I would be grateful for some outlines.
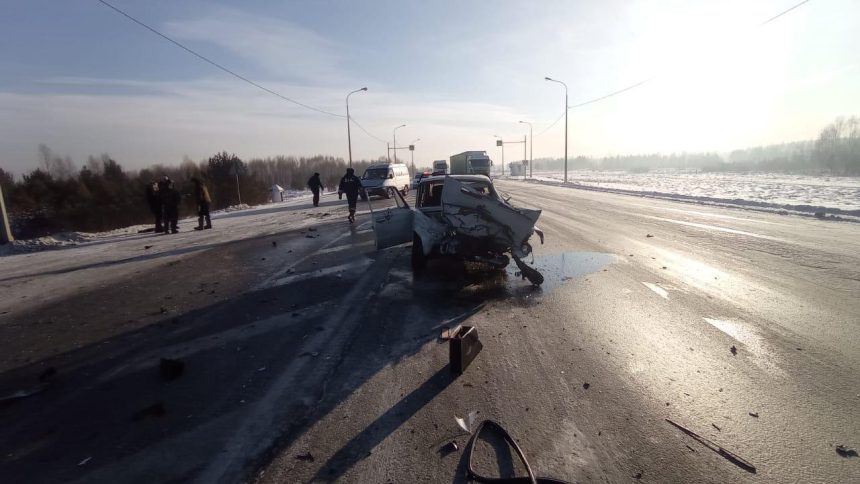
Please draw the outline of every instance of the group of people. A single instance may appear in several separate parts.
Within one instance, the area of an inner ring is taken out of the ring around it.
[[[354,223],[356,210],[357,202],[362,185],[360,178],[355,175],[354,169],[350,167],[346,169],[346,173],[341,179],[338,188],[338,195],[341,200],[344,194],[347,196],[348,208],[349,212],[348,219],[350,223]],[[320,173],[314,173],[308,181],[308,186],[313,194],[313,206],[319,207],[320,192],[324,186],[320,179]]]
[[[168,176],[164,176],[161,180],[152,182],[146,186],[146,198],[151,211],[155,219],[155,232],[166,234],[170,233],[174,234],[178,233],[178,227],[179,207],[182,196],[176,189],[173,182]],[[197,204],[198,218],[198,225],[195,230],[212,229],[209,207],[212,201],[207,188],[198,178],[194,177],[191,181],[193,185],[193,195]]]

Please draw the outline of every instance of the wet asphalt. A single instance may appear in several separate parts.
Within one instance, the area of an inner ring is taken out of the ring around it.
[[[443,260],[432,261],[418,278],[409,269],[409,246],[375,251],[367,213],[352,226],[338,216],[311,234],[296,231],[224,245],[183,260],[192,265],[218,260],[218,270],[237,275],[222,298],[135,330],[3,374],[4,389],[57,366],[61,372],[44,392],[0,407],[3,482],[466,482],[466,440],[454,419],[469,414],[499,422],[519,443],[537,474],[578,482],[860,482],[860,459],[838,455],[836,445],[860,449],[860,419],[853,414],[859,402],[860,225],[748,212],[514,182],[498,182],[514,201],[544,209],[539,224],[546,234],[546,245],[536,247],[533,263],[547,279],[539,289],[518,277],[514,267],[492,272]],[[441,329],[459,324],[476,326],[484,348],[462,376],[450,374],[447,343],[438,339]],[[476,464],[485,475],[523,473],[506,448],[491,440],[477,447]],[[667,423],[667,417],[753,465],[753,473]],[[185,370],[175,381],[159,375],[159,358],[182,360]],[[375,210],[388,202],[373,200]]]

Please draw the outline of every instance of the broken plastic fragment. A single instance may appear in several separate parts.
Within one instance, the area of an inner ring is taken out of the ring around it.
[[[460,428],[466,433],[471,434],[473,426],[477,416],[477,411],[472,410],[465,419],[455,416],[455,420]]]

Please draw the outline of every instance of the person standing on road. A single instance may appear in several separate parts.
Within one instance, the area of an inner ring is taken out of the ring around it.
[[[162,218],[163,214],[162,205],[158,189],[158,185],[156,181],[153,181],[147,185],[145,191],[147,203],[155,219],[155,226],[154,233],[160,233],[164,231],[162,224]]]
[[[315,207],[319,207],[320,192],[323,187],[323,185],[320,180],[320,173],[314,173],[308,181],[308,186],[313,193],[313,204]]]
[[[194,194],[198,209],[198,225],[194,230],[212,229],[209,206],[212,201],[207,188],[198,178],[194,177],[191,180],[194,185]]]
[[[355,215],[358,195],[362,188],[362,184],[359,178],[355,176],[353,168],[347,168],[346,173],[340,181],[338,190],[339,198],[343,199],[341,195],[346,194],[348,203],[349,213],[348,219],[351,223],[355,222]]]
[[[162,197],[162,201],[164,205],[164,233],[167,234],[169,232],[174,234],[178,233],[178,214],[181,197],[180,193],[173,188],[173,183],[168,180],[166,186],[167,188],[163,190]]]

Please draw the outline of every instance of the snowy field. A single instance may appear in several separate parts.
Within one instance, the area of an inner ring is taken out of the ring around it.
[[[860,217],[860,177],[811,176],[768,173],[702,173],[679,171],[657,171],[645,173],[632,173],[620,171],[591,171],[575,170],[568,173],[569,182],[581,186],[608,191],[689,201],[706,204],[723,205],[811,214],[822,212],[851,218]],[[550,183],[560,183],[563,178],[563,172],[534,172],[537,180]]]

